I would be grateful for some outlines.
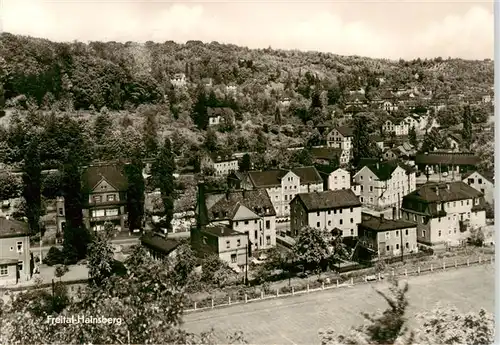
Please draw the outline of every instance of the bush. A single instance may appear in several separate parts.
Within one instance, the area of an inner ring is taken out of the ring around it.
[[[55,276],[59,278],[60,278],[69,271],[69,268],[65,265],[56,265],[55,272]]]
[[[280,293],[285,294],[291,293],[292,292],[292,288],[289,286],[284,286],[286,287],[282,287],[280,290]]]
[[[64,262],[64,257],[62,252],[59,248],[55,247],[51,247],[44,260],[43,259],[43,263],[47,264],[48,266],[52,266],[65,263]]]

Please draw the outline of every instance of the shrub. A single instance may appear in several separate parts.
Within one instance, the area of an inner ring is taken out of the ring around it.
[[[65,263],[64,262],[64,257],[62,252],[59,248],[52,246],[49,250],[43,262],[44,263],[50,266],[52,266]]]
[[[54,272],[56,277],[59,278],[60,278],[69,271],[68,267],[65,265],[56,265],[55,272]]]
[[[285,286],[280,289],[280,293],[285,294],[291,293],[292,289],[290,286]]]

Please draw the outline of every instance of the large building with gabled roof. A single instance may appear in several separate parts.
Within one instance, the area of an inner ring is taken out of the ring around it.
[[[115,163],[110,164],[101,164],[91,165],[86,168],[82,176],[82,180],[84,196],[83,209],[83,218],[85,226],[89,229],[94,231],[103,230],[105,222],[110,222],[121,230],[125,229],[127,218],[126,207],[127,199],[126,195],[128,186],[128,183],[123,164]]]

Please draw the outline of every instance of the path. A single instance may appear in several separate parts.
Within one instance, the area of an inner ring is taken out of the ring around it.
[[[335,289],[311,294],[271,300],[189,314],[184,316],[185,329],[191,332],[200,333],[213,327],[218,335],[242,331],[250,344],[319,344],[318,330],[322,328],[333,328],[340,333],[363,322],[360,311],[373,312],[387,305],[376,293],[372,286],[385,287],[387,283],[358,284],[350,288]],[[482,307],[492,312],[494,311],[494,265],[480,265],[421,276],[412,277],[408,279],[410,286],[409,296],[410,306],[409,315],[431,309],[439,302],[452,304],[462,311],[477,310]],[[220,342],[225,342],[221,336]]]

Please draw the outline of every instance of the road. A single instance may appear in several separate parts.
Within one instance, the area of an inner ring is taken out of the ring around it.
[[[198,333],[214,328],[220,343],[227,342],[223,336],[238,331],[243,332],[248,342],[252,344],[319,344],[318,332],[320,329],[331,328],[338,332],[345,332],[350,328],[363,322],[360,312],[375,312],[379,309],[385,309],[386,304],[372,287],[386,288],[387,283],[362,284],[349,288],[335,289],[303,295],[265,301],[189,314],[184,316],[184,328],[188,331]],[[443,272],[408,278],[410,288],[409,295],[409,317],[423,311],[430,310],[439,302],[452,304],[462,311],[476,311],[480,308],[484,308],[491,312],[494,312],[494,266],[484,265],[465,268],[453,269]],[[415,324],[415,319],[409,322]]]

